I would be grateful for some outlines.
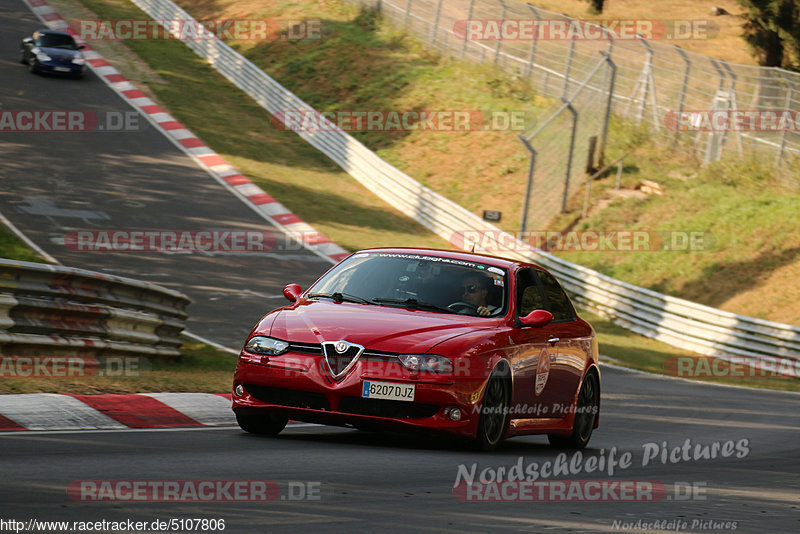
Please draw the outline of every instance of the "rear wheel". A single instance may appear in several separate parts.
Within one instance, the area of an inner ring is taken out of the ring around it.
[[[489,451],[496,448],[504,436],[508,419],[508,408],[510,393],[507,381],[504,376],[504,372],[500,369],[496,369],[489,378],[481,406],[477,432],[474,444],[479,450]]]
[[[567,436],[548,434],[549,441],[552,446],[560,448],[583,449],[589,442],[599,410],[599,386],[597,376],[591,372],[585,379],[578,396],[572,434]]]
[[[241,429],[249,433],[274,436],[280,433],[284,428],[288,422],[288,418],[279,416],[274,414],[250,415],[236,414],[237,422]]]

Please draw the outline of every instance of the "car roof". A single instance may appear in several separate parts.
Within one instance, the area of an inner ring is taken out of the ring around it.
[[[508,269],[516,265],[525,265],[535,267],[541,269],[541,267],[528,262],[521,262],[490,255],[450,250],[423,248],[391,247],[393,248],[373,248],[360,250],[359,253],[364,252],[379,252],[405,254],[415,254],[437,256],[467,261],[477,261],[489,265]]]

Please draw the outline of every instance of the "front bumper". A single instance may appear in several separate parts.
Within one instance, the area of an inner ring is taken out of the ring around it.
[[[80,76],[84,74],[86,69],[86,65],[79,65],[72,63],[52,62],[54,61],[42,62],[36,60],[32,60],[35,61],[34,67],[36,71],[64,75]]]
[[[233,409],[237,414],[278,413],[299,421],[343,426],[347,425],[416,430],[470,437],[475,436],[479,413],[478,405],[488,376],[439,375],[430,373],[412,373],[395,360],[360,360],[342,381],[333,381],[323,369],[322,356],[289,353],[276,357],[264,358],[263,362],[253,362],[260,357],[249,355],[238,360],[233,386],[242,385],[245,393],[241,396],[233,395]],[[371,380],[415,385],[414,401],[405,401],[361,398],[364,380]],[[453,421],[446,411],[452,407],[460,408],[462,416],[458,421]]]

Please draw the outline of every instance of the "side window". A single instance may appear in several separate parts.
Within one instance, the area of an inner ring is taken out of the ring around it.
[[[527,268],[522,268],[517,273],[518,316],[524,316],[536,309],[545,309],[545,304],[536,279],[533,269]]]
[[[553,276],[548,273],[541,271],[537,271],[538,276],[547,301],[547,305],[546,309],[552,313],[555,321],[573,320],[575,317],[574,309],[567,295]]]

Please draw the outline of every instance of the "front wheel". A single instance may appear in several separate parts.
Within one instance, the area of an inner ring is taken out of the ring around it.
[[[20,52],[19,62],[22,64],[27,64],[26,53],[25,49],[21,49]]]
[[[558,448],[584,449],[590,440],[599,409],[599,385],[597,377],[594,373],[590,373],[585,379],[578,396],[572,434],[565,436],[554,434],[549,434],[548,439],[551,445]]]
[[[505,433],[508,420],[508,408],[510,393],[507,381],[500,370],[496,369],[489,378],[481,406],[477,432],[474,444],[479,450],[488,451],[494,450],[503,438]]]
[[[284,428],[288,422],[288,418],[279,416],[274,414],[252,415],[244,415],[236,413],[236,419],[241,429],[249,433],[274,436],[280,433]]]

